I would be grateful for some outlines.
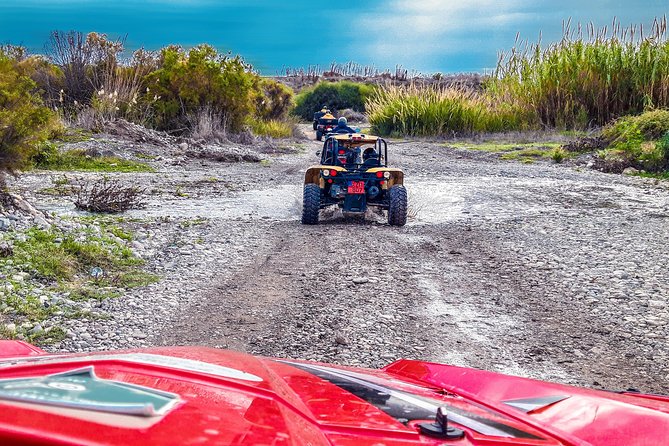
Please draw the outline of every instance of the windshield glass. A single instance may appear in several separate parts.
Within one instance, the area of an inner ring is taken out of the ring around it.
[[[355,395],[404,424],[416,420],[434,420],[439,407],[445,408],[451,421],[485,435],[512,438],[541,439],[541,438],[495,419],[482,416],[451,405],[442,400],[416,395],[384,385],[378,384],[365,379],[359,374],[318,365],[282,361],[327,381]]]

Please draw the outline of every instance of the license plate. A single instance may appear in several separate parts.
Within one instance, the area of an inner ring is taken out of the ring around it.
[[[348,194],[364,194],[365,192],[365,186],[364,181],[350,181],[348,185]]]

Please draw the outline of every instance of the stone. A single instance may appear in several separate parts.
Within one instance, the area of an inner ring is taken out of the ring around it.
[[[0,231],[6,231],[10,229],[11,227],[11,223],[10,219],[3,217],[4,218],[0,218]]]
[[[19,209],[33,216],[41,215],[41,213],[37,210],[30,204],[24,199],[18,195],[11,193],[7,194],[12,198],[14,206]]]
[[[48,229],[52,226],[51,225],[46,219],[38,215],[34,216],[33,220],[36,225],[42,229]]]
[[[631,167],[626,167],[622,172],[623,175],[635,175],[639,173],[639,170],[635,168]]]
[[[335,337],[335,343],[339,345],[349,345],[349,341],[343,336],[340,335]]]
[[[148,337],[148,335],[142,331],[136,330],[132,333],[132,337],[136,338],[137,339],[144,339]]]
[[[33,335],[37,335],[42,333],[45,331],[40,323],[37,323],[29,332],[29,334]]]
[[[353,283],[358,285],[360,284],[364,284],[369,282],[369,279],[366,277],[355,277],[357,278],[353,278],[352,281]]]

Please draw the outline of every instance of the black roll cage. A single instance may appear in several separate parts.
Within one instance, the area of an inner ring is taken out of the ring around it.
[[[336,155],[340,147],[339,140],[334,137],[328,137],[324,143],[323,149],[321,155],[321,165],[331,165],[336,166],[343,165],[339,161]],[[376,158],[377,163],[369,163],[365,162],[362,164],[353,164],[357,167],[364,166],[368,168],[377,167],[387,167],[387,143],[383,138],[378,138],[374,144],[374,149],[378,155],[384,154]],[[349,148],[345,148],[345,150],[350,150]],[[359,149],[360,147],[355,148]]]

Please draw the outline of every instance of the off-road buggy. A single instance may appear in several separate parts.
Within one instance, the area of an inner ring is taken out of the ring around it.
[[[669,429],[669,397],[631,391],[605,392],[417,360],[402,359],[377,370],[295,360],[256,357],[237,352],[192,346],[53,355],[20,341],[0,341],[0,445],[25,446],[180,445],[369,446],[376,445],[399,446],[666,446]]]
[[[407,219],[407,192],[403,185],[404,174],[401,169],[387,167],[387,142],[380,137],[361,134],[340,134],[328,136],[320,153],[320,164],[309,167],[305,175],[302,224],[318,224],[320,209],[330,206],[339,206],[345,214],[356,214],[363,215],[370,205],[387,211],[389,225],[403,226]]]
[[[328,135],[332,130],[336,128],[338,124],[338,120],[332,114],[328,113],[318,119],[318,122],[315,129],[316,131],[316,140],[321,141],[324,136]]]
[[[325,106],[323,106],[320,110],[314,113],[313,118],[313,130],[316,130],[320,118],[327,114],[331,114],[331,111]]]

